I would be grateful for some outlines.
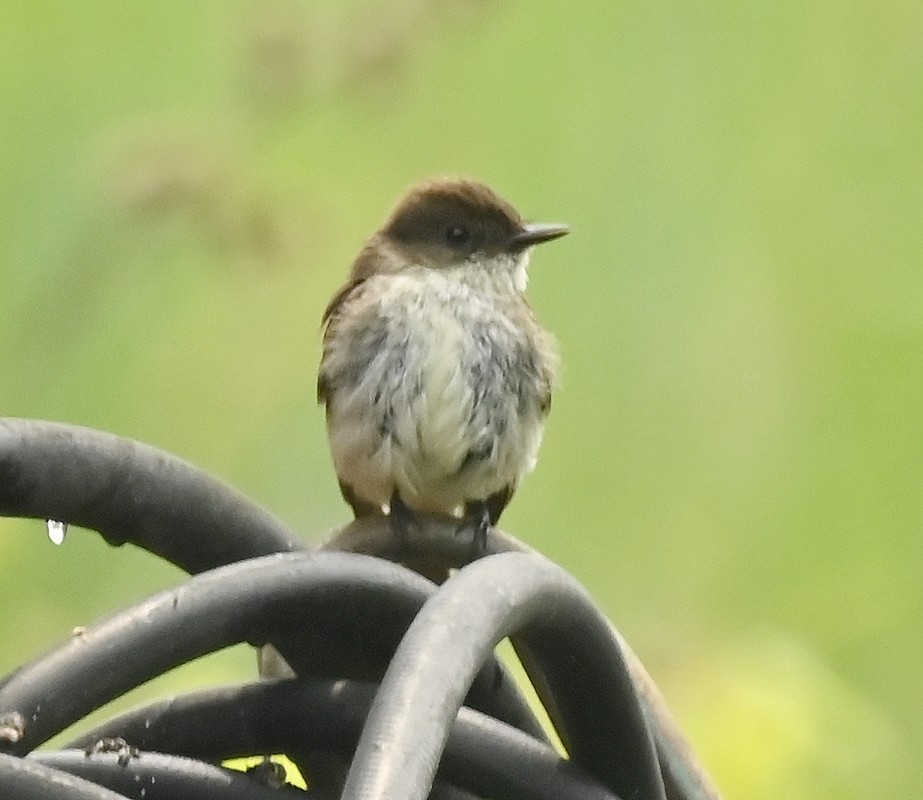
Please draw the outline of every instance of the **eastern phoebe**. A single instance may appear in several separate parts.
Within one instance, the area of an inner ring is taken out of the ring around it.
[[[534,467],[551,398],[557,357],[554,339],[538,323],[524,295],[532,246],[567,234],[565,225],[525,223],[514,208],[482,183],[442,178],[412,187],[380,230],[371,236],[356,259],[347,283],[335,294],[326,309],[323,354],[318,377],[318,402],[325,404],[329,439],[341,492],[358,517],[388,512],[393,529],[401,535],[416,523],[414,511],[453,515],[473,531],[476,545],[483,546],[489,526],[495,525],[524,474]]]

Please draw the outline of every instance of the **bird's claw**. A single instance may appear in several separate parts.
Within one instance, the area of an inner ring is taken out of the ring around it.
[[[474,561],[486,555],[488,534],[491,527],[489,513],[486,505],[482,503],[470,503],[466,506],[464,515],[460,520],[456,529],[456,535],[470,531],[472,536],[470,561]]]

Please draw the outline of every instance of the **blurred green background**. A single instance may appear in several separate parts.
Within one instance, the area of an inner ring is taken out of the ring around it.
[[[312,539],[347,519],[327,453],[322,414],[313,401],[321,312],[359,247],[408,183],[429,175],[462,174],[487,180],[531,218],[569,221],[574,235],[536,253],[529,296],[559,340],[566,365],[539,464],[504,517],[504,526],[564,565],[587,586],[642,656],[728,798],[913,796],[923,792],[923,704],[918,677],[923,636],[923,402],[923,224],[923,8],[914,3],[682,3],[268,0],[136,3],[6,0],[0,17],[0,414],[46,418],[102,428],[171,450],[228,480]],[[42,523],[0,520],[0,670],[6,672],[101,615],[182,579],[177,570],[75,530],[59,549],[48,542]],[[174,676],[171,687],[251,676],[252,656],[241,649]]]

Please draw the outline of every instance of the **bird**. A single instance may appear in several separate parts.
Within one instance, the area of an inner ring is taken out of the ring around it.
[[[344,285],[334,294],[322,316],[323,344],[317,382],[317,402],[325,407],[329,445],[342,496],[358,518],[374,514],[388,514],[393,531],[403,538],[419,524],[419,514],[449,515],[457,520],[459,531],[471,529],[475,546],[485,547],[488,530],[497,523],[525,474],[534,468],[552,398],[559,357],[556,341],[539,323],[525,296],[532,247],[568,234],[565,224],[525,222],[519,212],[485,183],[461,178],[436,178],[414,185],[405,193],[383,225],[366,240]]]

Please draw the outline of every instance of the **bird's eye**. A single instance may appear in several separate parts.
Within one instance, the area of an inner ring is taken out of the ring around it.
[[[470,231],[466,227],[456,225],[446,228],[445,233],[446,242],[451,246],[456,247],[463,245],[470,239]]]

